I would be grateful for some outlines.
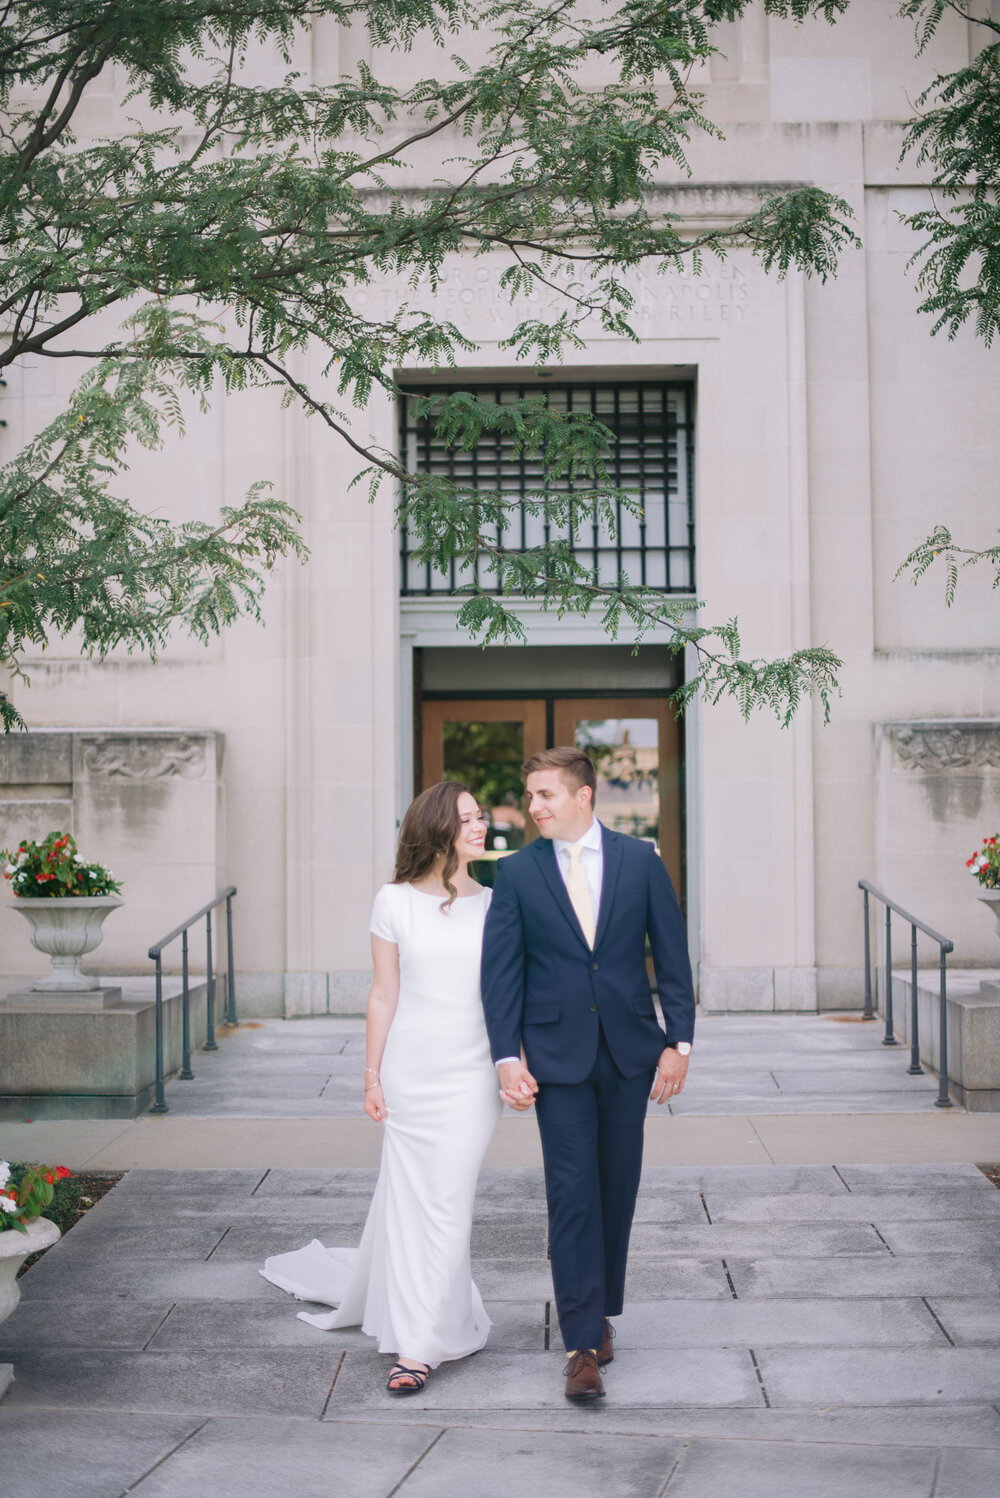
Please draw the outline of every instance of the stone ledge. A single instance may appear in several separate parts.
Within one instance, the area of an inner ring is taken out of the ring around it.
[[[1000,972],[969,969],[948,970],[946,991],[949,1083],[953,1099],[971,1112],[1000,1112]],[[919,1048],[921,1063],[937,1073],[940,1067],[938,969],[918,971],[917,991]],[[893,972],[893,1028],[898,1040],[910,1045],[911,980],[909,970]],[[885,1018],[881,998],[878,1005]]]
[[[43,1118],[133,1118],[150,1107],[155,1080],[155,1000],[151,984],[127,984],[120,1004],[106,1009],[41,1008],[33,1003],[16,1005],[11,994],[0,1008],[0,1054],[5,1058],[0,1083],[0,1119]],[[182,998],[177,980],[172,980],[164,999],[164,1056],[166,1078],[180,1070],[182,1055]],[[203,980],[190,986],[190,1013],[192,1053],[205,1045],[208,991]],[[225,975],[216,979],[216,1026],[222,1025],[226,992]]]
[[[705,1013],[817,1013],[817,969],[812,967],[715,967],[702,963],[698,975],[698,1003]]]

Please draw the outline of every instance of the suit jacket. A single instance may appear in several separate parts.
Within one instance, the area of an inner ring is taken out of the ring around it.
[[[493,1058],[518,1055],[523,1040],[529,1069],[539,1082],[579,1082],[589,1075],[596,1057],[600,1027],[619,1071],[630,1077],[654,1066],[665,1044],[693,1038],[695,1001],[684,924],[670,878],[651,844],[603,828],[603,882],[594,948],[590,949],[571,905],[551,841],[541,838],[498,864],[493,896],[485,924],[482,978],[483,1002]],[[655,1014],[645,959],[648,933],[667,1036]]]

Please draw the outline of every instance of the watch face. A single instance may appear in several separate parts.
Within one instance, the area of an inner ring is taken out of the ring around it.
[[[686,1056],[690,1054],[692,1047],[690,1042],[678,1042],[676,1048],[679,1054],[683,1056]]]

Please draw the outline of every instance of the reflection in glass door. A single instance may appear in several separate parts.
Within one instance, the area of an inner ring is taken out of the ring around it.
[[[665,700],[633,698],[582,698],[556,701],[554,711],[555,738],[558,743],[574,744],[586,751],[594,762],[597,775],[597,813],[601,821],[613,830],[650,841],[657,847],[679,894],[683,890],[682,877],[679,768],[679,735],[676,717]]]

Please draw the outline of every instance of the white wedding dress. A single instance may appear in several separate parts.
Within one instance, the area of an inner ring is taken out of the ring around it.
[[[480,996],[480,966],[483,926],[492,892],[456,899],[446,913],[440,896],[426,894],[407,884],[387,884],[377,893],[370,930],[399,946],[400,996],[379,1069],[387,1108],[380,1171],[359,1250],[326,1247],[316,1239],[304,1249],[268,1258],[261,1274],[298,1298],[338,1307],[327,1314],[298,1313],[302,1319],[323,1330],[358,1325],[377,1340],[380,1352],[404,1355],[431,1365],[464,1357],[484,1347],[491,1324],[471,1275],[470,1239],[476,1179],[501,1111],[496,1074],[491,1061]]]

